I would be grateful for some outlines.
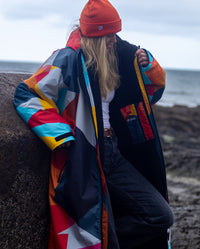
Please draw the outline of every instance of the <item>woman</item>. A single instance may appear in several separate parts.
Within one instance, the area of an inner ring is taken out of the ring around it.
[[[49,248],[87,248],[120,249],[145,248],[145,242],[151,249],[151,242],[154,248],[166,248],[166,232],[173,222],[173,215],[166,201],[167,193],[164,164],[161,150],[150,104],[154,104],[162,96],[165,80],[165,73],[149,52],[138,48],[122,40],[115,34],[121,30],[121,20],[115,8],[106,0],[89,0],[82,11],[80,19],[80,27],[73,32],[68,41],[66,48],[55,51],[52,55],[31,78],[27,79],[17,87],[14,103],[19,114],[32,129],[47,145],[52,151],[52,156],[49,189],[49,195],[51,215],[51,223],[49,241]]]

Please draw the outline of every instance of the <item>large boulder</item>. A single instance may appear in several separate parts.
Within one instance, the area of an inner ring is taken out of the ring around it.
[[[13,103],[14,94],[16,86],[23,80],[31,76],[27,74],[13,74],[1,73],[0,76],[0,247],[1,249],[26,248],[26,249],[47,248],[48,244],[49,222],[48,187],[50,163],[50,150],[36,136],[23,121],[16,112]]]

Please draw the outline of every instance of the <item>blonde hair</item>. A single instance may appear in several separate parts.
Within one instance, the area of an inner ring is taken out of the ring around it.
[[[86,58],[86,66],[87,68],[91,67],[94,68],[95,73],[97,74],[101,93],[102,96],[106,98],[107,94],[111,91],[117,88],[119,85],[120,79],[119,81],[118,67],[118,63],[117,58],[115,52],[114,45],[108,52],[106,45],[106,38],[105,36],[101,37],[88,37],[82,36],[81,39],[81,47]]]

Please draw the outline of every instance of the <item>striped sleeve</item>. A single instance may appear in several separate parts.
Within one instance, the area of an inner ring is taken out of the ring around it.
[[[60,115],[59,110],[56,104],[58,102],[59,94],[62,87],[65,87],[65,92],[67,87],[66,82],[64,82],[63,70],[62,69],[61,62],[55,63],[63,52],[58,51],[54,52],[50,58],[39,68],[37,72],[28,79],[18,85],[16,89],[14,101],[15,106],[17,111],[22,118],[29,126],[45,143],[51,150],[53,150],[60,145],[64,143],[69,141],[74,140],[73,132],[70,126],[66,120]],[[68,81],[71,79],[67,76]]]
[[[165,86],[166,76],[165,72],[163,69],[151,54],[147,51],[146,51],[148,55],[149,59],[149,65],[145,67],[140,67],[147,92],[151,104],[155,104],[161,98],[164,91]]]

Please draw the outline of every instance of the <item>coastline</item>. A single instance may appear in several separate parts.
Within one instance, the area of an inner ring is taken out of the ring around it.
[[[156,105],[152,107],[160,137],[161,144],[163,149],[166,166],[169,195],[169,200],[175,216],[175,222],[172,228],[172,248],[176,249],[181,248],[191,248],[195,249],[200,248],[200,241],[199,234],[200,226],[199,222],[200,212],[200,200],[199,196],[200,192],[200,154],[199,150],[200,146],[200,131],[199,127],[200,121],[200,106],[195,107],[179,106],[167,107]],[[0,72],[0,90],[2,95],[7,91],[12,91],[13,97],[15,88],[19,83],[32,75],[32,73],[7,73]]]
[[[200,131],[199,127],[200,121],[200,106],[194,107],[178,106],[166,107],[155,105],[153,109],[158,131],[160,135],[160,139],[163,150],[166,167],[168,188],[169,200],[171,206],[174,213],[174,224],[172,228],[172,248],[177,249],[185,249],[189,248],[196,249],[200,248],[200,238],[199,234],[200,228],[199,220],[200,214],[200,200],[199,196],[200,192],[200,154],[199,150],[200,146]]]

